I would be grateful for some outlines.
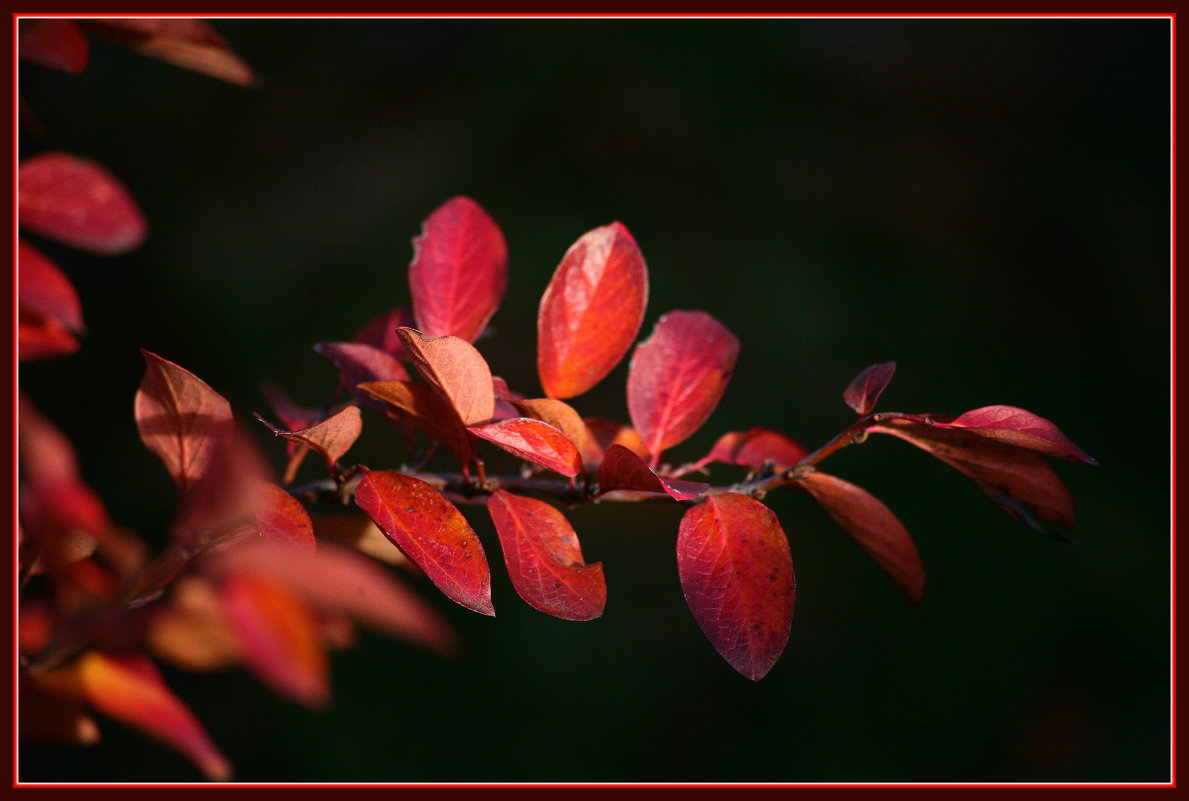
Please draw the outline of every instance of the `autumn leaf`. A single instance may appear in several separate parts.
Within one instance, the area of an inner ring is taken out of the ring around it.
[[[569,398],[583,393],[603,379],[620,361],[631,345],[643,320],[648,294],[647,267],[636,241],[622,223],[616,222],[585,233],[566,251],[541,300],[538,316],[538,371],[546,395],[552,398]]]
[[[710,315],[700,311],[673,311],[661,317],[649,339],[637,346],[630,365],[627,386],[629,414],[651,455],[651,466],[655,469],[664,450],[684,440],[698,429],[716,407],[732,374],[739,349],[738,339]]]
[[[808,451],[798,443],[777,431],[767,428],[757,427],[749,430],[724,434],[716,441],[708,455],[696,463],[695,467],[699,468],[709,463],[716,462],[758,469],[769,463],[777,470],[785,469],[798,463],[808,455]]]
[[[694,499],[709,489],[709,484],[660,476],[653,472],[638,455],[622,445],[614,444],[608,448],[598,471],[599,494],[621,490],[664,493],[679,501]]]
[[[895,362],[888,362],[869,366],[857,375],[843,393],[846,404],[860,415],[867,415],[874,409],[879,397],[891,380],[896,368]]]
[[[586,417],[584,421],[590,436],[590,442],[595,465],[602,461],[604,452],[614,444],[618,444],[626,447],[642,459],[648,460],[650,456],[648,449],[638,432],[632,427],[606,418],[592,417]]]
[[[799,479],[798,484],[818,501],[834,520],[850,533],[908,599],[916,605],[922,602],[925,576],[919,553],[908,532],[891,511],[879,500],[861,488],[833,476],[817,471]]]
[[[255,515],[256,527],[264,540],[312,552],[316,547],[313,524],[303,504],[281,487],[268,482],[262,482],[259,492],[258,506]]]
[[[393,471],[366,471],[354,495],[356,503],[400,550],[448,597],[465,607],[481,614],[494,616],[490,594],[490,571],[481,543],[461,513],[430,485],[418,479]]]
[[[19,56],[21,60],[79,75],[86,67],[89,55],[89,43],[76,22],[66,19],[20,19],[19,24]]]
[[[576,533],[561,512],[544,502],[514,495],[499,489],[491,497],[487,506],[498,534],[508,572],[516,591],[527,603],[540,611],[562,619],[580,621],[601,617],[606,601],[606,586],[601,563],[586,565]]]
[[[465,466],[473,457],[473,449],[470,436],[446,397],[433,386],[425,382],[399,381],[382,381],[359,384],[358,389],[367,396],[384,404],[389,415],[417,426],[456,455]]]
[[[387,353],[399,362],[407,361],[409,357],[397,333],[398,328],[415,326],[415,321],[411,312],[404,308],[396,308],[374,318],[358,331],[352,339],[352,342],[371,346]]]
[[[314,346],[314,350],[332,362],[339,371],[342,385],[362,404],[374,405],[366,396],[359,393],[357,389],[358,384],[367,382],[397,380],[408,380],[410,376],[404,366],[388,353],[366,344],[356,343],[320,343]]]
[[[1078,461],[1093,465],[1099,463],[1066,437],[1053,423],[1026,410],[1012,406],[995,405],[980,408],[966,412],[947,424],[939,424],[939,427],[962,428],[973,433],[1010,445],[1036,451],[1048,456]]]
[[[587,426],[575,409],[563,401],[549,398],[513,400],[511,403],[520,415],[547,423],[562,432],[577,448],[582,457],[583,465],[588,469],[596,466],[600,458],[600,450],[592,440]]]
[[[18,360],[23,361],[35,361],[69,355],[79,350],[80,342],[67,328],[54,318],[47,318],[25,307],[20,307],[18,311]]]
[[[485,359],[468,341],[455,336],[427,337],[420,332],[409,328],[400,328],[398,332],[414,364],[423,377],[445,397],[463,424],[469,426],[489,421],[493,416],[495,400],[491,371]]]
[[[711,497],[688,510],[681,521],[677,545],[679,580],[694,618],[721,656],[744,677],[757,681],[769,672],[787,645],[795,601],[795,577],[787,539],[775,515],[761,503],[747,496],[729,493]]]
[[[89,32],[132,49],[144,55],[154,57],[184,68],[241,86],[250,86],[255,80],[251,68],[231,50],[224,39],[205,20],[174,18],[106,18],[85,20],[81,22]]]
[[[18,266],[18,298],[20,305],[44,317],[54,319],[70,330],[79,333],[84,331],[81,306],[75,287],[66,275],[51,261],[22,239],[19,243]]]
[[[19,170],[18,210],[20,225],[45,236],[75,247],[102,255],[119,255],[139,247],[147,234],[147,224],[140,210],[124,186],[108,171],[93,161],[62,152],[49,152],[28,158],[21,163]]]
[[[583,470],[582,457],[574,443],[555,427],[539,420],[521,417],[508,419],[476,426],[468,426],[468,431],[523,459],[571,478]]]
[[[257,414],[256,418],[276,435],[293,442],[307,446],[321,454],[326,460],[329,467],[333,469],[340,458],[347,452],[357,439],[362,429],[362,422],[359,409],[355,406],[348,406],[325,420],[298,431],[285,431],[273,425]]]
[[[417,328],[429,338],[453,336],[471,343],[476,339],[501,302],[507,285],[507,246],[499,227],[479,204],[464,195],[450,199],[432,212],[424,221],[421,234],[413,240],[414,256],[409,268],[409,280]]]

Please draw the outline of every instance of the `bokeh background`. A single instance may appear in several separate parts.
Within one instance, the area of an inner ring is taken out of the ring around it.
[[[359,647],[333,655],[334,705],[321,714],[278,699],[245,672],[166,675],[234,761],[241,781],[1161,781],[1169,777],[1170,22],[1160,20],[392,20],[222,20],[215,24],[263,80],[244,90],[97,41],[80,77],[24,65],[19,84],[42,129],[21,136],[21,155],[59,148],[100,160],[131,188],[152,224],[140,251],[108,260],[38,241],[78,284],[90,333],[78,355],[21,367],[20,383],[78,443],[84,473],[117,518],[159,543],[177,504],[173,484],[137,437],[131,411],[145,347],[191,369],[228,397],[242,418],[266,409],[259,384],[275,381],[308,406],[321,402],[338,378],[312,344],[347,339],[372,316],[408,300],[406,269],[422,218],[452,194],[472,195],[500,222],[510,246],[511,286],[482,351],[513,386],[535,394],[535,306],[563,251],[586,230],[619,219],[633,231],[650,265],[651,301],[641,338],[667,309],[705,308],[738,334],[743,346],[734,381],[706,427],[671,455],[696,459],[723,431],[769,425],[814,447],[850,422],[840,391],[868,363],[895,359],[900,369],[880,406],[891,411],[954,413],[992,403],[1016,404],[1053,420],[1103,465],[1056,464],[1079,505],[1075,544],[1062,544],[1019,525],[943,464],[897,440],[878,438],[830,458],[829,470],[876,493],[914,533],[929,572],[925,605],[912,609],[854,543],[807,496],[785,491],[768,498],[790,537],[800,590],[790,643],[779,665],[758,684],[742,679],[713,651],[684,606],[673,555],[679,508],[608,504],[572,513],[589,561],[604,561],[611,594],[602,620],[561,622],[530,609],[510,589],[491,525],[481,510],[467,511],[493,562],[496,620],[476,616],[419,584],[466,640],[466,653],[450,664],[405,643],[364,632]],[[97,748],[27,747],[21,759],[24,780],[196,780],[197,774],[171,751],[111,723]],[[370,411],[354,457],[372,467],[398,464],[396,436]],[[575,405],[584,413],[626,419],[624,364]]]

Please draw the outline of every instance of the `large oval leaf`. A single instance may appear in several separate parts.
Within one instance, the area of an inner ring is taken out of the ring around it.
[[[498,490],[491,497],[487,505],[499,537],[509,575],[518,594],[534,608],[559,618],[578,621],[589,620],[601,616],[606,602],[606,586],[601,563],[586,565],[576,534],[562,513],[547,503]]]
[[[500,228],[480,205],[464,195],[447,200],[424,221],[421,235],[413,239],[414,257],[408,270],[416,325],[427,337],[456,336],[471,343],[476,339],[501,302],[507,283],[507,247]]]
[[[545,394],[552,398],[569,398],[585,392],[605,377],[624,356],[636,335],[643,320],[648,294],[647,268],[639,247],[627,228],[618,222],[586,232],[566,251],[541,300],[538,317],[538,369]]]
[[[492,375],[487,362],[473,345],[463,339],[452,336],[429,338],[414,329],[400,328],[398,333],[418,371],[447,399],[463,424],[469,426],[489,421],[494,414],[495,400]]]
[[[698,625],[728,663],[748,679],[757,680],[767,674],[784,650],[790,631],[795,599],[793,564],[786,537],[775,515],[760,502],[739,494],[716,495],[687,511],[681,522],[677,546],[679,578],[688,604]]]
[[[698,429],[717,405],[731,376],[739,350],[738,340],[726,328],[707,313],[699,311],[673,311],[661,317],[649,339],[637,346],[630,365],[627,387],[629,414],[650,453],[653,467],[657,466],[662,451],[684,440]]]
[[[490,571],[481,543],[461,513],[430,485],[418,479],[393,471],[366,471],[355,493],[355,502],[408,558],[415,563],[444,594],[465,607],[482,614],[494,616],[490,593]]]
[[[521,458],[571,478],[583,470],[582,458],[576,446],[558,429],[539,420],[521,417],[507,419],[468,428],[471,433],[491,442]]]

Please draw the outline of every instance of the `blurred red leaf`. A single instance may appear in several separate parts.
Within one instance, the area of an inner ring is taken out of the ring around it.
[[[462,606],[482,614],[494,616],[490,594],[490,571],[481,543],[461,513],[430,485],[418,479],[393,471],[366,471],[354,495],[356,503],[400,550],[413,561],[442,592]]]
[[[1041,457],[1032,452],[984,437],[978,433],[959,428],[940,427],[903,419],[893,419],[869,428],[869,432],[889,434],[905,440],[930,453],[966,475],[987,495],[1010,514],[1034,527],[1040,527],[1031,517],[1027,507],[1032,508],[1040,518],[1072,528],[1076,522],[1072,499],[1066,487]]]
[[[558,429],[578,448],[585,469],[593,469],[598,463],[601,457],[601,450],[593,441],[586,424],[578,413],[571,406],[560,400],[546,398],[511,401],[514,408],[520,415],[542,421]]]
[[[126,46],[142,54],[160,59],[184,68],[241,86],[251,85],[255,79],[250,67],[230,49],[223,38],[205,20],[169,18],[140,19],[88,19],[82,23],[88,31],[103,38]]]
[[[167,602],[155,604],[145,634],[146,644],[157,657],[175,666],[192,671],[206,671],[226,668],[242,662],[241,647],[223,611],[218,592],[210,580],[199,574],[188,574],[179,578],[171,584]]]
[[[1003,443],[1036,451],[1048,456],[1079,461],[1094,465],[1099,464],[1068,438],[1050,421],[1023,409],[1004,405],[994,405],[968,411],[946,424],[938,424],[938,427],[962,428],[977,434]]]
[[[281,487],[264,481],[260,489],[260,504],[256,511],[255,519],[258,530],[265,540],[313,552],[316,548],[313,524],[303,504]]]
[[[705,311],[674,311],[662,316],[648,339],[636,347],[630,366],[627,387],[629,414],[651,454],[651,466],[656,467],[664,450],[684,440],[699,428],[719,402],[733,371],[739,348],[738,339]]]
[[[799,480],[798,484],[817,500],[836,522],[850,533],[891,579],[898,589],[914,604],[922,603],[925,576],[919,553],[908,532],[891,511],[880,501],[862,488],[819,471],[811,473]]]
[[[281,582],[258,573],[233,571],[224,577],[220,589],[222,608],[237,638],[246,664],[278,694],[314,708],[324,707],[329,702],[329,667],[317,619],[304,601]]]
[[[347,452],[357,439],[362,430],[362,422],[359,409],[355,406],[348,406],[332,416],[307,428],[297,431],[285,431],[273,425],[257,414],[256,418],[275,434],[290,441],[308,446],[323,455],[329,466],[333,469],[338,460]]]
[[[79,340],[57,320],[40,315],[23,306],[18,311],[18,357],[20,361],[34,361],[68,355],[77,351],[80,346]]]
[[[744,495],[726,494],[711,497],[686,511],[681,522],[677,545],[678,574],[688,604],[697,623],[723,658],[745,677],[756,681],[768,673],[783,651],[788,641],[795,602],[795,582],[793,564],[786,537],[775,515],[761,503]]]
[[[387,353],[399,362],[407,361],[409,357],[397,333],[397,328],[414,326],[415,322],[411,312],[404,308],[396,308],[378,316],[370,321],[352,337],[352,342],[371,346]]]
[[[507,246],[498,226],[481,206],[467,196],[450,198],[424,220],[421,234],[413,240],[414,256],[409,268],[409,278],[414,312],[418,329],[430,338],[453,336],[471,343],[476,339],[502,300],[507,284]]]
[[[87,64],[89,55],[89,44],[76,22],[64,19],[22,19],[19,23],[19,58],[25,61],[75,74],[81,73]]]
[[[405,381],[382,381],[360,384],[357,388],[371,398],[385,404],[390,415],[409,422],[417,426],[456,455],[465,466],[474,455],[470,436],[445,396],[428,383]]]
[[[514,495],[498,489],[491,497],[487,506],[499,537],[509,575],[517,592],[527,603],[540,611],[562,619],[580,621],[601,617],[606,601],[606,586],[601,563],[585,564],[578,539],[572,527],[561,512],[544,502]]]
[[[231,765],[210,739],[190,710],[168,689],[156,668],[148,659],[138,654],[103,654],[93,651],[85,653],[71,665],[41,674],[37,683],[50,692],[84,701],[102,714],[146,732],[162,740],[190,759],[209,780],[226,781],[231,776]]]
[[[364,404],[373,405],[367,397],[358,392],[357,387],[360,383],[379,381],[406,380],[410,378],[409,373],[402,364],[386,352],[366,344],[354,343],[320,343],[314,346],[314,350],[332,362],[339,370],[342,384],[357,400]]]
[[[604,418],[590,417],[584,419],[589,433],[592,450],[598,456],[593,460],[596,464],[602,460],[604,452],[613,444],[618,444],[626,447],[642,459],[648,460],[650,456],[648,449],[638,432],[630,426]]]
[[[874,408],[881,394],[890,382],[896,369],[896,362],[888,362],[869,366],[857,375],[848,386],[844,392],[844,400],[848,406],[860,415],[869,414]]]
[[[618,222],[586,232],[566,251],[541,300],[538,317],[538,370],[545,394],[552,398],[569,398],[583,393],[603,379],[620,361],[631,345],[643,320],[648,294],[647,268],[639,247],[627,228]]]
[[[600,494],[612,491],[621,490],[666,493],[676,500],[683,501],[699,496],[709,488],[709,484],[665,477],[655,474],[637,454],[621,445],[613,444],[607,450],[598,471],[598,482]]]
[[[134,249],[142,243],[147,233],[147,225],[140,210],[124,186],[109,172],[95,162],[62,152],[49,152],[23,160],[19,169],[19,193],[18,208],[20,225],[48,237],[84,250],[104,255],[118,255]]]
[[[22,239],[19,243],[18,270],[18,298],[20,304],[44,317],[55,319],[67,328],[80,333],[84,330],[80,301],[74,286],[65,273],[37,250]]]
[[[399,334],[414,364],[423,377],[446,398],[463,424],[469,426],[488,421],[493,417],[495,400],[492,376],[487,362],[477,350],[466,340],[453,336],[428,338],[418,331],[408,328],[400,328]]]
[[[571,478],[583,470],[582,457],[574,443],[563,433],[552,425],[535,419],[521,417],[468,427],[468,431],[523,459]]]
[[[148,351],[142,350],[148,368],[135,397],[135,416],[139,433],[146,446],[161,459],[170,475],[183,491],[188,490],[204,474],[216,442],[229,434],[233,420],[230,405],[223,397],[191,372]]]
[[[779,470],[795,465],[808,455],[808,451],[798,443],[777,431],[766,428],[758,427],[747,431],[726,433],[716,441],[709,454],[697,463],[697,468],[712,462],[731,464],[757,469],[770,462]]]

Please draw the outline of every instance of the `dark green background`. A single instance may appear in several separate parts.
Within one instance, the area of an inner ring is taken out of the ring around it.
[[[891,359],[900,364],[883,409],[954,414],[993,402],[1019,405],[1053,420],[1103,465],[1056,464],[1078,503],[1077,544],[1067,546],[1015,523],[951,470],[902,442],[879,438],[832,458],[827,469],[879,495],[914,533],[929,572],[925,606],[911,609],[864,554],[808,497],[785,491],[769,497],[791,540],[800,590],[791,639],[781,662],[758,684],[741,678],[713,651],[684,606],[672,556],[679,508],[602,505],[572,514],[589,561],[604,561],[610,594],[604,618],[587,624],[557,621],[528,608],[511,590],[487,516],[468,512],[493,561],[496,620],[476,616],[420,585],[466,639],[467,653],[454,664],[376,634],[333,658],[334,706],[318,714],[276,698],[244,672],[166,675],[237,765],[239,780],[351,781],[1157,781],[1169,778],[1169,22],[1161,20],[227,21],[216,25],[263,78],[259,88],[240,89],[98,42],[81,77],[24,66],[20,86],[44,131],[22,136],[21,155],[62,148],[100,160],[131,188],[152,223],[149,241],[136,253],[108,260],[44,244],[79,286],[90,332],[77,356],[22,366],[21,384],[78,442],[84,472],[117,517],[159,543],[177,504],[173,484],[138,439],[130,410],[146,347],[191,369],[228,397],[242,418],[266,408],[258,384],[274,381],[311,406],[335,386],[335,372],[310,346],[348,338],[370,317],[408,300],[406,268],[422,218],[448,197],[465,192],[490,210],[509,240],[512,280],[483,353],[513,386],[535,394],[535,306],[563,251],[585,230],[620,219],[632,230],[649,262],[652,296],[641,339],[664,310],[704,308],[738,334],[743,346],[732,386],[704,429],[671,452],[678,461],[699,457],[720,432],[763,424],[816,446],[852,420],[840,392],[863,366]],[[173,753],[111,723],[99,748],[28,748],[24,779],[189,780],[197,775]],[[369,411],[355,458],[374,467],[398,463],[396,436]],[[584,413],[625,418],[624,365],[575,405]]]

